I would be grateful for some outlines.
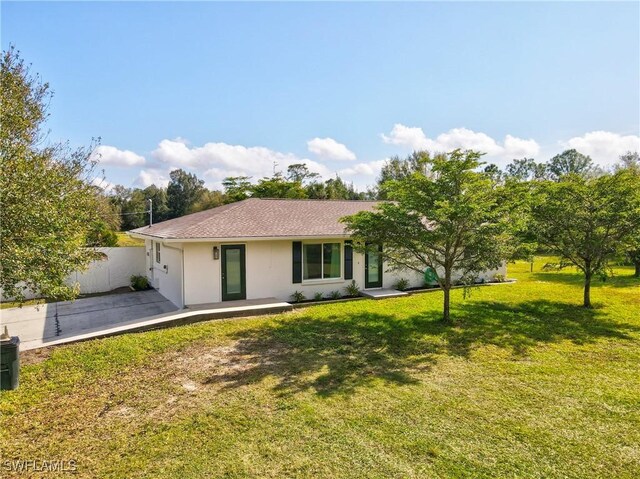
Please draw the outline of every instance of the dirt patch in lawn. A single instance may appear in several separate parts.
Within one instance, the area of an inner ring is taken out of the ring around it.
[[[251,376],[252,371],[265,367],[258,351],[252,352],[243,349],[241,341],[234,341],[226,344],[213,346],[204,342],[195,343],[185,349],[160,355],[153,360],[153,365],[131,371],[121,381],[125,384],[129,384],[128,392],[123,390],[123,397],[116,401],[105,398],[105,409],[99,416],[102,421],[147,421],[151,418],[156,421],[167,421],[201,408],[205,409],[225,389],[232,383],[235,388],[239,387],[238,382]],[[247,379],[244,384],[252,382]]]
[[[238,340],[219,346],[210,346],[203,344],[195,345],[179,352],[175,352],[163,359],[173,365],[172,382],[179,384],[187,391],[202,391],[206,390],[214,392],[231,387],[243,386],[265,374],[273,364],[272,357],[285,357],[287,349],[282,345],[270,344],[268,349],[262,349],[244,340]]]
[[[47,359],[51,356],[52,348],[42,348],[40,349],[24,351],[20,352],[20,362],[22,366],[30,365],[35,364],[39,364]]]

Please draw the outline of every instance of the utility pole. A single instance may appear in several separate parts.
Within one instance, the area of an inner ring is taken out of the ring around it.
[[[148,209],[149,217],[149,227],[151,227],[153,223],[152,212],[152,199],[149,199],[149,211]]]

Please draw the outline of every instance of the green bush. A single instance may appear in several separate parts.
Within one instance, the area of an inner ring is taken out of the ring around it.
[[[316,292],[314,295],[314,300],[317,301],[321,301],[323,298],[323,293],[321,292]]]
[[[360,289],[355,280],[352,280],[350,284],[344,288],[345,291],[347,296],[351,297],[355,297],[359,296],[360,292]]]
[[[137,291],[140,291],[149,289],[150,287],[148,279],[146,276],[138,275],[133,275],[130,279],[132,288]]]
[[[329,295],[330,298],[336,300],[334,299],[339,299],[341,298],[341,294],[339,290],[337,290],[330,292]]]
[[[291,297],[295,303],[298,303],[303,301],[306,299],[304,293],[303,293],[300,291],[295,291],[291,296]]]
[[[409,286],[409,281],[405,278],[400,278],[396,283],[394,286],[395,289],[401,291],[405,291]]]
[[[494,274],[493,277],[494,282],[496,282],[501,283],[505,281],[505,276],[501,274]]]

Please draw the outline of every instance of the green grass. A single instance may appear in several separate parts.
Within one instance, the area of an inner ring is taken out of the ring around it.
[[[478,288],[464,301],[460,289],[453,292],[452,327],[439,323],[441,292],[426,293],[404,298],[313,306],[278,316],[211,322],[60,347],[48,353],[24,355],[21,387],[0,397],[0,447],[4,460],[43,458],[76,459],[80,477],[166,477],[170,478],[231,477],[448,477],[599,478],[640,477],[640,281],[631,278],[631,268],[616,268],[617,277],[593,286],[594,310],[581,309],[580,277],[573,271],[541,273],[542,258],[531,274],[527,263],[512,265],[508,270],[517,283]]]
[[[52,302],[52,301],[45,298],[37,298],[33,299],[26,300],[22,303],[15,301],[8,301],[0,302],[0,309],[5,309],[18,307],[23,306],[32,306],[39,305],[47,303]]]
[[[124,232],[117,232],[118,241],[117,245],[118,247],[139,246],[144,246],[144,241],[140,239],[130,237]]]

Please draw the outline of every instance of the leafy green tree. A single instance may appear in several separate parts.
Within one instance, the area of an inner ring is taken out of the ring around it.
[[[460,273],[463,282],[469,286],[480,272],[499,267],[507,255],[509,217],[506,211],[500,206],[498,189],[489,176],[476,170],[480,165],[480,153],[456,150],[448,154],[427,158],[424,172],[416,172],[385,183],[385,187],[391,201],[381,203],[375,212],[362,212],[342,219],[354,237],[356,248],[362,250],[367,243],[384,244],[383,257],[392,268],[407,268],[421,273],[428,267],[436,271],[438,282],[444,292],[443,321],[450,321],[450,291],[454,283],[454,272]]]
[[[563,176],[569,174],[573,174],[581,176],[586,176],[595,171],[592,159],[588,156],[580,153],[575,149],[571,149],[563,152],[550,159],[546,166],[550,178],[557,181]]]
[[[331,178],[325,182],[326,199],[355,200],[360,200],[364,199],[364,193],[361,193],[356,190],[352,183],[347,183],[337,175],[335,178]]]
[[[507,166],[505,170],[505,176],[506,178],[521,182],[527,181],[540,180],[547,178],[547,166],[543,163],[536,163],[534,159],[530,158],[524,158],[520,159],[515,159],[509,164]]]
[[[151,185],[142,190],[142,195],[144,198],[144,206],[142,211],[148,211],[149,205],[149,200],[151,200],[152,214],[153,222],[154,224],[165,220],[169,218],[170,210],[168,206],[167,189],[155,185]],[[148,214],[144,212],[141,216],[145,225],[148,224]],[[136,206],[139,210],[140,205]]]
[[[640,175],[640,156],[638,152],[633,152],[629,151],[619,157],[620,161],[615,167],[615,172],[621,169],[625,169],[636,175]]]
[[[635,278],[640,278],[640,230],[632,234],[628,240],[626,254],[635,269],[634,274]]]
[[[634,276],[640,279],[640,227],[630,235],[626,249],[626,255],[631,263],[634,265],[635,271]],[[640,181],[640,155],[636,152],[629,151],[620,157],[620,161],[618,165],[615,166],[615,171],[626,171]]]
[[[243,200],[247,198],[251,195],[252,188],[251,177],[245,176],[239,176],[237,177],[228,177],[223,180],[222,184],[224,189],[225,203],[231,203]]]
[[[276,173],[271,177],[263,178],[259,180],[257,184],[251,187],[251,196],[258,198],[296,198],[301,199],[307,197],[301,183],[297,181],[290,181],[284,178],[281,173]]]
[[[167,189],[167,204],[169,211],[169,218],[175,218],[185,215],[200,198],[200,196],[204,190],[204,181],[197,178],[195,174],[187,172],[181,169],[170,171],[170,180]]]
[[[415,151],[404,159],[397,156],[392,157],[386,161],[381,170],[380,175],[377,180],[377,195],[379,199],[386,199],[388,195],[385,184],[393,180],[401,180],[415,173],[427,174],[431,159],[431,155],[426,151]]]
[[[538,241],[561,257],[558,267],[574,265],[584,274],[584,287],[583,304],[587,309],[592,307],[590,293],[592,278],[599,275],[605,278],[609,271],[608,262],[620,253],[631,237],[640,227],[640,182],[637,177],[623,170],[614,174],[588,178],[577,174],[565,174],[556,182],[548,181],[540,184],[532,211]]]
[[[0,287],[5,297],[23,301],[26,290],[39,291],[45,298],[70,299],[77,295],[77,289],[64,283],[70,272],[84,269],[96,255],[94,251],[84,247],[90,226],[98,218],[98,196],[90,181],[94,165],[90,158],[91,148],[81,148],[72,152],[63,144],[45,145],[44,123],[48,117],[47,108],[51,98],[49,85],[33,74],[14,48],[10,47],[2,56],[0,68],[0,109],[3,113],[0,128],[0,236],[2,243],[0,250]]]
[[[118,243],[118,236],[103,220],[93,221],[87,234],[85,245],[89,247],[115,247]]]
[[[193,204],[188,213],[193,213],[206,210],[220,206],[225,204],[225,199],[224,194],[217,190],[211,190],[205,189],[198,200]]]
[[[493,164],[488,164],[482,171],[491,178],[494,183],[498,184],[502,183],[504,174],[497,165]]]
[[[138,228],[148,224],[148,203],[143,190],[136,188],[131,189],[117,184],[113,189],[109,198],[115,209],[121,218],[121,227],[123,231]]]
[[[313,180],[319,177],[319,173],[310,172],[308,168],[305,163],[293,164],[287,167],[287,180],[298,183],[301,185],[309,180]]]

